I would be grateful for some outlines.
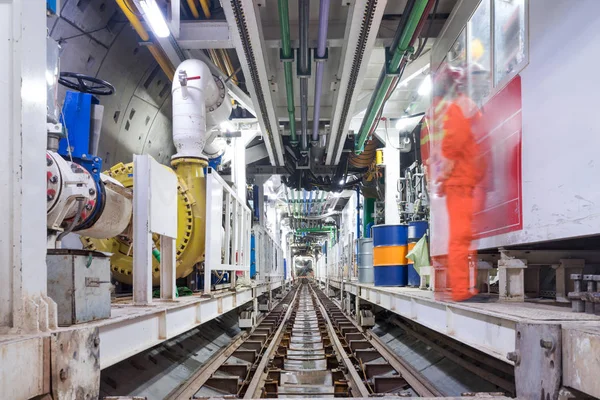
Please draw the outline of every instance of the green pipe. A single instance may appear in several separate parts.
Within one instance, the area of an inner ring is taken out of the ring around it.
[[[364,237],[371,237],[367,227],[371,223],[375,221],[373,216],[374,212],[375,200],[374,198],[365,198],[363,206],[363,227]]]
[[[152,254],[159,263],[160,261],[161,254],[160,252],[157,248],[153,248],[152,250]]]
[[[332,226],[324,226],[326,227],[308,228],[304,228],[296,229],[296,233],[331,233],[338,229],[337,228]]]
[[[290,27],[289,18],[288,0],[278,0],[278,6],[282,43],[281,54],[284,64],[284,69],[288,114],[289,116],[291,143],[294,147],[298,145],[298,140],[296,134],[295,107],[294,102],[293,77],[292,72],[292,65],[293,55],[291,45]]]
[[[368,135],[375,123],[378,115],[384,104],[386,95],[393,83],[395,76],[387,75],[386,71],[397,71],[401,64],[409,49],[410,43],[429,0],[417,0],[410,14],[406,25],[404,28],[397,46],[388,64],[384,66],[382,72],[385,76],[381,85],[377,87],[372,99],[370,106],[366,113],[360,128],[360,134],[355,146],[355,153],[360,154],[364,149],[364,145]]]

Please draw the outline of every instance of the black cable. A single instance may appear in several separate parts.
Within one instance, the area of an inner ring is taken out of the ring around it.
[[[432,16],[430,21],[425,39],[421,45],[418,48],[413,57],[411,57],[411,60],[414,60],[421,56],[421,54],[427,43],[429,38],[431,35],[433,23],[436,18],[438,3],[439,5],[439,0],[436,0],[432,13]]]

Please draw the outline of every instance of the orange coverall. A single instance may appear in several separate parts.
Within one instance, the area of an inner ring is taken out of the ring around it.
[[[475,186],[480,179],[483,171],[478,171],[477,161],[480,156],[472,128],[476,118],[480,116],[479,112],[473,102],[467,96],[459,96],[446,107],[444,127],[445,132],[442,144],[442,153],[449,163],[448,171],[443,183],[449,220],[449,235],[447,283],[452,293],[452,300],[459,301],[467,299],[473,295],[469,290],[469,249],[473,237],[474,191]]]

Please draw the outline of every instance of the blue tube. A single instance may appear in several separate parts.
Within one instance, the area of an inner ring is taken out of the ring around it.
[[[374,222],[369,222],[366,227],[366,232],[364,234],[366,238],[371,238],[371,230],[374,224]]]

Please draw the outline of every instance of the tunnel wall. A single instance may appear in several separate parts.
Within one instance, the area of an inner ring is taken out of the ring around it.
[[[175,151],[171,136],[171,117],[170,82],[144,46],[139,44],[140,40],[113,0],[64,0],[60,17],[53,16],[48,18],[48,29],[51,37],[60,43],[60,70],[64,72],[77,72],[103,79],[114,85],[116,91],[115,95],[98,97],[104,108],[103,121],[98,155],[103,158],[105,167],[111,166],[119,162],[131,162],[133,154],[149,154],[162,163],[168,163]],[[60,86],[58,98],[61,105],[66,89]]]

